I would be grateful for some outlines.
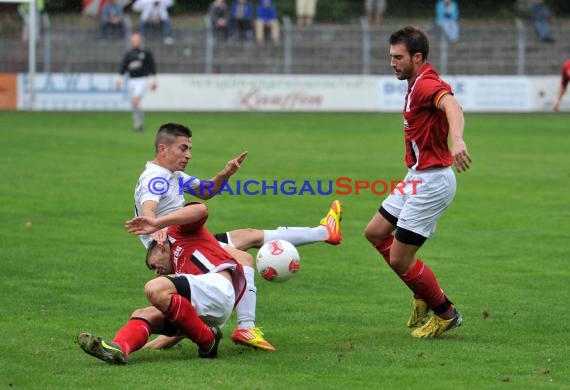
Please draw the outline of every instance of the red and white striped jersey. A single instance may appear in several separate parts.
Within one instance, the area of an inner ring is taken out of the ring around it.
[[[446,167],[452,164],[451,154],[448,147],[448,138],[449,126],[444,112],[438,109],[441,98],[448,94],[452,94],[451,87],[442,80],[430,64],[426,63],[421,69],[415,80],[409,84],[403,111],[404,125],[404,135],[406,146],[405,162],[410,169],[423,170],[436,167]]]

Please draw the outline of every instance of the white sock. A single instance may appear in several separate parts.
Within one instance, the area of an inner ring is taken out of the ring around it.
[[[288,241],[295,246],[325,241],[328,237],[328,232],[326,226],[321,225],[312,228],[308,227],[279,227],[275,230],[264,230],[264,243],[277,239],[282,239]]]
[[[135,128],[139,128],[143,126],[143,112],[141,107],[139,106],[133,106],[133,120],[134,126]]]
[[[254,268],[245,265],[243,268],[246,280],[246,289],[240,301],[236,307],[237,319],[237,327],[240,329],[246,329],[255,327],[256,303],[256,288],[254,280],[255,272]]]

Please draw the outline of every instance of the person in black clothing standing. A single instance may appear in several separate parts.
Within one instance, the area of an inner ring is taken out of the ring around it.
[[[119,73],[119,77],[116,82],[116,89],[122,88],[122,80],[125,73],[128,73],[128,91],[132,106],[134,131],[143,131],[143,112],[141,106],[142,98],[148,86],[151,90],[155,90],[157,86],[156,79],[156,65],[152,54],[149,50],[142,48],[143,39],[140,33],[136,32],[131,35],[131,49],[126,52],[120,67]]]

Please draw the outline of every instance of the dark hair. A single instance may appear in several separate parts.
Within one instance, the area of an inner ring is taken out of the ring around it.
[[[407,48],[410,55],[411,56],[418,52],[422,54],[423,61],[427,61],[429,53],[429,40],[422,30],[413,26],[407,26],[393,33],[389,39],[389,44],[394,45],[403,43]]]
[[[149,245],[147,249],[147,255],[146,253],[145,263],[148,269],[152,270],[152,268],[149,264],[148,261],[151,254],[151,253],[156,246],[157,245],[157,241],[156,240],[152,240]]]
[[[192,134],[191,130],[187,127],[181,124],[173,123],[168,123],[161,125],[157,132],[155,139],[155,151],[158,152],[158,144],[168,144],[174,141],[176,137],[181,137],[191,138]]]
[[[151,270],[154,270],[154,267],[151,267],[149,264],[149,259],[153,251],[157,246],[158,244],[156,240],[152,240],[149,245],[147,249],[147,251],[145,261],[147,268]],[[169,240],[167,240],[166,243],[169,249],[171,245]]]

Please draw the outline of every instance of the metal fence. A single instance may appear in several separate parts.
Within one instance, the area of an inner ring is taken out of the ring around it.
[[[216,39],[211,27],[202,19],[190,23],[174,20],[174,44],[166,45],[158,32],[150,32],[146,44],[154,52],[160,73],[254,74],[390,74],[388,36],[408,21],[387,21],[382,27],[370,26],[363,20],[356,24],[296,26],[286,16],[281,22],[281,41],[277,44],[268,41],[257,44],[254,40],[241,41],[231,38],[224,40]],[[464,74],[533,75],[558,73],[562,61],[570,55],[570,41],[564,38],[570,36],[570,23],[562,21],[553,27],[554,36],[560,38],[553,44],[539,43],[525,20],[510,20],[502,22],[462,22],[461,37],[457,43],[448,43],[430,21],[414,21],[426,30],[431,40],[430,60],[442,74]],[[115,72],[129,41],[118,36],[101,39],[96,21],[78,17],[48,17],[43,15],[39,38],[37,42],[37,71],[42,72]],[[0,26],[0,72],[27,72],[27,42],[23,39],[21,26],[13,23]],[[136,26],[128,19],[127,33]]]

